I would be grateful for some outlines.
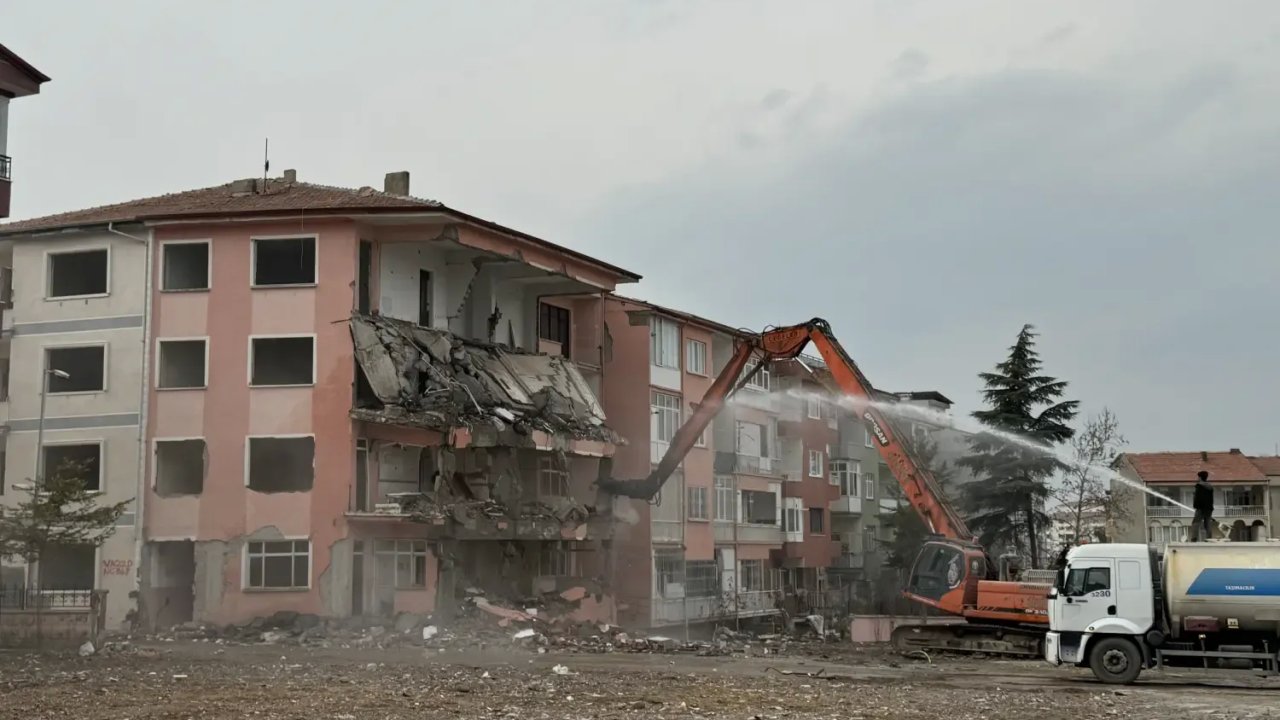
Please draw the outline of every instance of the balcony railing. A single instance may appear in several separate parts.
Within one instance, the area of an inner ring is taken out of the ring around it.
[[[1213,515],[1218,518],[1267,517],[1267,511],[1265,505],[1229,505],[1216,507]],[[1147,506],[1146,511],[1148,518],[1193,518],[1193,511],[1177,506]]]
[[[10,156],[4,155],[0,155],[0,180],[11,181],[12,177],[12,160]]]
[[[837,557],[833,565],[834,567],[844,569],[862,569],[865,565],[865,554],[850,554],[843,554]]]

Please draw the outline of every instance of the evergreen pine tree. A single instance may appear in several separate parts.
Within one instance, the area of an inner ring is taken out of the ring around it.
[[[1069,440],[1075,433],[1069,425],[1077,413],[1077,401],[1060,401],[1068,383],[1041,373],[1042,364],[1035,347],[1036,334],[1031,325],[1025,325],[1005,360],[992,371],[978,375],[985,385],[983,395],[987,408],[972,414],[987,429],[969,438],[971,454],[958,461],[978,478],[964,487],[964,501],[972,528],[986,546],[1000,546],[1026,552],[1034,568],[1040,565],[1039,531],[1049,520],[1043,509],[1050,492],[1047,480],[1065,467],[1048,448]],[[1029,447],[1008,437],[1013,434],[1044,448]]]

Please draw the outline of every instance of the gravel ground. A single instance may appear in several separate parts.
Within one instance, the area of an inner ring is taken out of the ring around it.
[[[133,719],[243,718],[356,720],[402,718],[701,718],[854,720],[875,718],[1080,720],[1085,718],[1181,716],[1200,718],[1280,717],[1280,685],[1230,675],[1162,676],[1152,684],[1117,690],[1091,682],[1080,673],[1027,662],[956,660],[920,664],[872,653],[864,664],[850,664],[844,652],[838,665],[825,658],[706,658],[660,655],[527,654],[510,651],[426,653],[414,649],[318,651],[302,648],[174,643],[115,655],[87,657],[0,653],[0,718]],[[564,666],[569,674],[557,674],[556,665]]]

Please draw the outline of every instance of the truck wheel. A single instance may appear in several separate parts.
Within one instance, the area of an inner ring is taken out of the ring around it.
[[[1090,667],[1095,676],[1104,683],[1113,684],[1130,684],[1140,675],[1142,659],[1138,647],[1128,640],[1120,637],[1103,637],[1095,643],[1090,654]]]

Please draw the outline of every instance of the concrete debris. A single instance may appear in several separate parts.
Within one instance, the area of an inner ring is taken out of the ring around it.
[[[445,332],[381,316],[352,315],[350,326],[357,360],[375,397],[353,411],[351,416],[368,421],[412,425],[440,431],[467,428],[474,430],[473,445],[521,446],[518,439],[538,430],[557,436],[619,444],[622,439],[605,424],[605,416],[597,399],[576,365],[564,357],[529,353],[508,347],[463,339]]]
[[[570,675],[571,673],[568,667],[564,665],[558,664],[552,667],[552,671],[554,674],[563,676]]]
[[[92,656],[95,652],[95,645],[91,642],[84,642],[79,648],[79,655],[82,657],[87,657]]]
[[[439,630],[437,626],[433,625],[427,625],[422,628],[422,639],[425,641],[429,641],[439,634]]]

